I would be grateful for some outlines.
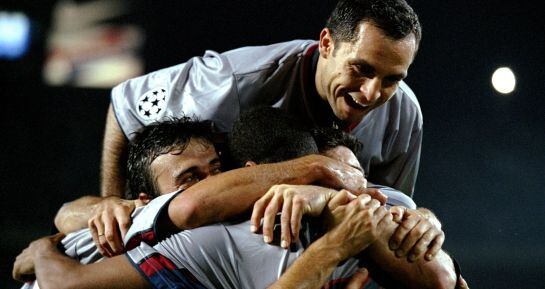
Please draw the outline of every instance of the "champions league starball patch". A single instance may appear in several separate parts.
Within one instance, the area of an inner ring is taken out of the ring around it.
[[[166,97],[167,99],[166,89],[163,87],[158,87],[147,92],[138,99],[137,111],[140,116],[146,120],[154,120],[164,113],[166,106]]]

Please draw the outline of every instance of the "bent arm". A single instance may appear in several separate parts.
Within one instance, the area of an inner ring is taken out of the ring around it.
[[[342,257],[338,253],[336,241],[332,239],[327,234],[310,245],[304,252],[277,281],[268,288],[271,289],[303,289],[322,288],[325,283],[336,267],[342,261]]]
[[[173,224],[180,229],[186,229],[198,227],[205,224],[221,221],[248,211],[253,205],[255,201],[265,194],[270,187],[276,184],[308,184],[319,182],[334,188],[345,188],[353,192],[361,190],[364,186],[365,179],[360,171],[348,168],[330,158],[318,155],[310,155],[293,160],[279,163],[258,165],[234,170],[210,177],[194,185],[179,195],[169,204],[168,215]]]
[[[126,179],[125,172],[128,142],[117,121],[111,103],[108,110],[106,122],[103,145],[101,169],[101,196],[116,196],[120,197],[124,196]]]
[[[430,262],[421,257],[414,263],[408,262],[406,258],[399,258],[395,256],[395,252],[389,249],[388,241],[398,225],[393,221],[389,221],[390,223],[384,232],[365,252],[369,259],[370,263],[370,267],[368,268],[375,280],[380,280],[380,276],[387,276],[386,280],[393,281],[408,288],[455,288],[456,282],[456,276],[452,259],[442,250]]]
[[[94,207],[104,198],[93,196],[85,196],[69,203],[64,204],[59,210],[54,220],[55,225],[59,232],[66,234],[76,231],[83,228],[87,227],[88,221],[94,214]]]
[[[40,288],[45,289],[52,288],[56,289],[73,288],[83,289],[88,288],[150,288],[149,284],[133,267],[125,256],[118,256],[106,259],[104,261],[88,265],[82,265],[76,261],[51,250],[48,252],[43,252],[36,256],[35,263],[35,269],[36,275]]]

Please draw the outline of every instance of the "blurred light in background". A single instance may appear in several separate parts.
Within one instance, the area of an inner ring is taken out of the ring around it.
[[[10,12],[0,11],[0,58],[13,59],[21,58],[27,51],[30,40],[30,22],[27,16],[19,12]]]
[[[52,27],[47,39],[47,55],[43,70],[43,77],[46,84],[54,86],[65,86],[103,88],[109,88],[128,79],[141,75],[144,70],[144,64],[139,54],[144,42],[144,34],[141,28],[135,25],[127,23],[119,24],[114,21],[118,18],[131,13],[126,0],[99,0],[83,2],[83,3],[63,0],[58,2],[53,11]]]
[[[492,78],[492,84],[496,91],[503,94],[508,94],[514,91],[516,84],[516,80],[515,76],[513,72],[510,68],[506,67],[500,67],[493,73]]]

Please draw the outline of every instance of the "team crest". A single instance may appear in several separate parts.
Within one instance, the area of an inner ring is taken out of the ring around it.
[[[165,87],[158,87],[147,92],[138,99],[138,103],[137,108],[139,115],[146,120],[155,120],[165,112],[166,108],[166,101],[167,95]]]

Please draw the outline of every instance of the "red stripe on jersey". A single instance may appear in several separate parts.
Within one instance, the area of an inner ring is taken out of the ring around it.
[[[145,275],[150,277],[154,274],[161,270],[169,270],[173,271],[176,270],[176,266],[167,258],[159,254],[153,254],[145,259],[138,265],[141,270]]]
[[[125,247],[127,251],[131,250],[140,245],[141,242],[145,242],[147,244],[151,246],[153,246],[158,243],[157,242],[155,234],[153,230],[154,229],[149,229],[149,230],[136,233],[127,243]]]

